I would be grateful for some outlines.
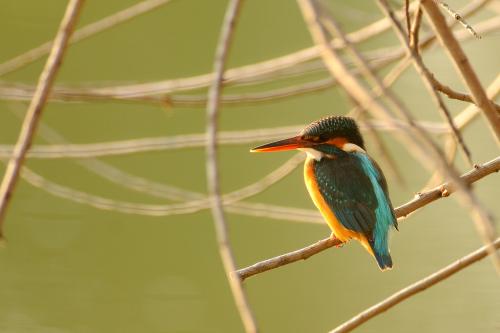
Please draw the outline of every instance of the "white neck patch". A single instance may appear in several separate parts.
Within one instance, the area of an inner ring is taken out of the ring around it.
[[[346,152],[357,152],[366,153],[366,151],[357,145],[352,143],[347,143],[342,146],[342,150],[343,150]]]
[[[319,151],[312,148],[298,148],[298,150],[306,152],[308,157],[313,159],[317,161],[320,161],[324,155],[323,153]]]

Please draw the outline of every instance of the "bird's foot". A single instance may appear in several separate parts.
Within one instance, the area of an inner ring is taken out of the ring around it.
[[[333,232],[332,232],[330,236],[331,241],[332,240],[339,241],[340,243],[335,245],[335,247],[339,248],[343,247],[343,246],[345,243],[341,241],[337,238]]]

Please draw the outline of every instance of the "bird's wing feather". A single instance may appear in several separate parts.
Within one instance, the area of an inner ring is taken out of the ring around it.
[[[360,159],[355,154],[343,154],[334,158],[324,158],[316,163],[314,169],[319,191],[340,222],[346,228],[361,233],[371,240],[376,222],[376,216],[375,211],[378,205],[377,198],[370,178],[363,169]]]
[[[393,226],[397,229],[398,229],[398,225],[396,217],[394,213],[393,205],[392,204],[389,198],[387,181],[386,180],[377,162],[370,158],[369,159],[370,161],[374,168],[375,168],[377,176],[377,180],[383,190],[390,208],[393,215]]]

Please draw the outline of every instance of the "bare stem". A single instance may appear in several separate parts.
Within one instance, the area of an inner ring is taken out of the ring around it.
[[[246,332],[251,333],[257,332],[257,325],[250,307],[240,279],[235,276],[236,266],[232,251],[223,210],[221,197],[218,171],[217,150],[218,111],[220,102],[225,64],[229,51],[232,38],[238,15],[243,4],[243,0],[231,0],[228,5],[221,30],[214,61],[214,76],[209,92],[207,106],[207,125],[206,130],[207,136],[206,159],[206,164],[209,198],[214,221],[218,245],[220,254],[228,281],[238,310]]]
[[[306,259],[313,255],[323,251],[333,246],[341,244],[340,241],[327,238],[307,247],[269,259],[257,263],[237,271],[240,278],[242,280],[254,275],[301,260]],[[450,183],[445,183],[428,191],[420,194],[412,200],[396,208],[395,213],[398,218],[405,217],[418,209],[423,207],[436,200],[450,195],[455,191],[455,187]],[[492,173],[500,171],[500,156],[488,162],[480,165],[461,176],[462,181],[469,185]]]
[[[459,190],[457,198],[462,205],[468,209],[477,229],[478,233],[486,244],[489,245],[492,260],[498,274],[500,275],[500,254],[493,248],[492,243],[496,238],[496,231],[493,225],[493,220],[490,214],[482,207],[474,193],[458,178],[454,169],[448,164],[444,155],[439,149],[435,152],[439,152],[434,158],[436,162],[442,166],[443,175],[447,175],[455,184]],[[378,0],[378,3],[386,16],[391,18],[395,32],[409,56],[414,60],[415,67],[421,76],[431,95],[435,99],[444,115],[448,121],[459,143],[467,154],[467,150],[464,145],[460,133],[456,127],[440,96],[434,88],[430,77],[430,73],[425,66],[421,58],[409,44],[404,33],[403,29],[397,20],[387,1],[388,0]],[[451,36],[452,34],[446,23],[444,17],[438,12],[441,17],[444,28]],[[483,89],[485,102],[492,108],[493,108]],[[421,0],[422,6],[425,3],[435,3],[429,1],[425,2]],[[479,106],[482,104],[475,103]],[[469,69],[473,72],[472,68]]]
[[[434,1],[428,0],[422,0],[421,3],[433,26],[443,47],[447,50],[450,57],[453,61],[464,82],[468,87],[476,104],[483,112],[489,121],[490,126],[496,135],[497,142],[500,142],[500,115],[496,110],[488,98],[480,82],[467,57],[463,51],[460,45],[447,25],[444,16],[442,15]]]
[[[53,46],[44,68],[39,78],[37,88],[29,106],[16,144],[12,155],[10,159],[2,182],[0,186],[0,239],[3,238],[3,230],[2,226],[4,221],[8,205],[13,194],[26,153],[30,147],[39,121],[41,117],[42,111],[62,61],[69,38],[77,21],[84,0],[70,0],[56,35]]]
[[[484,246],[474,251],[450,264],[449,265],[395,293],[389,297],[365,310],[336,328],[329,333],[342,333],[349,332],[374,317],[388,310],[398,304],[414,295],[423,291],[442,281],[465,268],[481,260],[487,256],[489,252],[486,246]],[[497,238],[493,243],[495,249],[500,249],[500,238]]]
[[[172,0],[145,0],[130,7],[103,18],[78,29],[73,33],[68,42],[70,44],[76,43],[129,20],[140,15],[155,9],[171,1]],[[15,57],[0,65],[0,76],[17,70],[41,58],[50,52],[54,41],[52,40]]]

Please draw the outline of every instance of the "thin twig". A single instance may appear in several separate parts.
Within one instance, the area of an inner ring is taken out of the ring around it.
[[[433,164],[439,169],[441,173],[455,182],[460,189],[459,198],[473,213],[476,222],[480,222],[482,226],[491,227],[490,218],[479,205],[476,198],[465,186],[462,182],[457,172],[453,167],[449,166],[440,149],[436,145],[420,127],[416,125],[411,115],[397,99],[393,98],[393,103],[398,107],[398,111],[403,115],[410,126],[411,133],[402,133],[401,138],[405,144],[415,156],[419,158],[422,165],[428,168]],[[322,55],[326,65],[332,74],[349,94],[358,101],[361,105],[389,121],[393,118],[392,113],[371,97],[359,82],[349,71],[336,51],[331,48],[326,39],[324,31],[319,21],[317,12],[310,0],[300,0],[301,9],[314,40],[317,44],[322,46]],[[384,89],[377,77],[373,74],[373,78],[382,91]],[[359,60],[366,68],[369,73],[370,71],[368,65],[364,64],[360,56]],[[494,235],[494,230],[488,229],[487,235]],[[392,12],[389,16],[393,22],[396,20]],[[408,46],[408,40],[403,36],[405,45]],[[416,139],[422,142],[417,143]]]
[[[433,0],[436,4],[442,7],[456,20],[469,32],[477,39],[481,39],[481,36],[475,31],[473,27],[466,22],[459,13],[455,12],[448,4],[442,1],[438,0]]]
[[[24,166],[22,170],[22,176],[28,183],[53,195],[61,198],[103,210],[120,212],[126,214],[134,214],[148,216],[168,216],[194,213],[210,208],[210,201],[201,193],[193,192],[158,183],[139,177],[129,175],[106,164],[96,162],[87,164],[88,168],[103,177],[117,183],[121,180],[122,186],[157,197],[175,200],[189,200],[185,202],[169,204],[150,204],[130,202],[111,199],[73,189],[50,181]],[[292,221],[321,223],[320,216],[314,211],[288,207],[281,207],[255,203],[243,203],[239,201],[260,193],[287,175],[297,167],[303,156],[295,156],[284,164],[261,179],[247,186],[224,195],[223,204],[229,211],[251,216],[264,216],[269,213],[275,219],[288,219],[285,213],[294,214]]]
[[[470,90],[476,105],[480,107],[489,121],[490,125],[496,136],[497,142],[500,142],[500,116],[491,103],[486,94],[477,75],[471,66],[469,61],[455,37],[448,27],[446,23],[445,19],[434,2],[429,0],[422,0],[421,3],[433,26],[443,47],[447,50],[463,80]]]
[[[193,213],[210,208],[207,198],[201,193],[174,188],[168,185],[158,183],[139,177],[129,175],[116,169],[112,169],[113,174],[108,174],[109,170],[103,169],[102,164],[90,169],[107,179],[116,182],[122,181],[123,186],[157,197],[178,200],[190,200],[186,202],[175,204],[147,204],[118,201],[79,191],[50,181],[24,166],[21,175],[29,184],[58,197],[78,203],[87,205],[101,210],[114,211],[125,214],[134,214],[146,216],[168,216]],[[321,224],[325,223],[317,210],[278,206],[261,203],[253,203],[237,201],[247,198],[254,194],[259,187],[265,188],[273,183],[269,177],[277,176],[278,169],[271,174],[241,190],[237,190],[225,195],[230,199],[223,202],[226,211],[242,215],[259,217],[296,222]],[[396,212],[409,213],[409,209],[416,209],[442,197],[441,186],[419,195],[426,201],[420,207],[420,201],[415,199],[406,204],[396,208]],[[488,174],[497,171],[500,167],[493,161],[486,163],[483,167],[489,169],[476,173],[465,174],[467,182],[477,181]],[[443,191],[451,188],[445,185]],[[249,193],[248,189],[255,191]]]
[[[373,80],[375,75],[368,68],[367,64],[356,49],[353,44],[349,41],[330,11],[325,6],[321,6],[323,16],[327,16],[324,24],[327,30],[330,32],[331,36],[340,39],[345,45],[348,51],[350,51],[353,55],[354,61],[360,70],[361,73],[370,80]],[[379,150],[382,157],[392,173],[400,184],[404,184],[404,179],[396,163],[389,150],[386,146],[383,140],[377,131],[367,123],[366,119],[367,117],[361,105],[354,99],[352,99],[357,109],[360,109],[360,111],[358,119],[362,125],[366,126],[368,130],[367,132],[371,135],[374,146]],[[374,94],[379,97],[386,93],[386,90],[382,89],[374,90]]]
[[[22,168],[22,176],[28,183],[50,194],[60,198],[102,210],[117,212],[124,214],[134,214],[143,216],[160,217],[184,214],[190,214],[210,208],[208,200],[204,195],[200,193],[177,189],[174,194],[185,199],[193,197],[192,201],[175,204],[147,204],[128,202],[111,199],[87,193],[50,181],[26,167]],[[241,199],[234,196],[224,203],[225,209],[230,212],[242,215],[264,217],[274,219],[305,223],[322,223],[322,219],[316,211],[291,207],[281,207],[259,203],[233,202]],[[134,183],[123,183],[124,186],[162,198],[172,198],[172,186],[157,183],[138,177],[133,177]],[[241,200],[249,193],[242,193]],[[255,185],[262,184],[259,180]],[[127,181],[131,178],[126,176]]]
[[[459,189],[457,197],[463,206],[469,209],[471,217],[475,223],[477,231],[482,238],[485,244],[489,246],[491,257],[497,272],[500,276],[500,254],[496,252],[491,244],[497,237],[492,218],[484,209],[480,204],[477,198],[472,192],[455,174],[449,166],[445,170]],[[426,68],[420,56],[410,46],[405,38],[404,32],[386,0],[378,0],[377,2],[386,16],[390,17],[396,33],[407,53],[411,56],[414,61],[414,65],[421,75],[432,97],[434,97],[439,105],[445,106],[441,97],[433,87],[430,77],[430,73]],[[446,108],[441,108],[445,115],[459,143],[461,143],[461,135]],[[440,17],[440,25],[451,37],[461,51],[460,47],[448,27],[444,18],[439,11],[437,7],[433,7],[438,11],[437,13]],[[482,87],[478,84],[480,89],[484,95],[484,100],[487,105],[493,108]],[[447,162],[444,155],[442,154],[435,157],[446,166]],[[421,0],[421,3],[426,10],[428,4],[434,5],[434,2]],[[469,65],[469,70],[476,79],[475,73]],[[465,145],[462,149],[466,152]],[[476,103],[479,107],[481,105]]]
[[[416,47],[412,47],[403,30],[396,28],[396,31],[399,38],[408,57],[411,57],[416,68],[419,73],[424,79],[425,86],[427,87],[431,96],[437,105],[442,116],[449,125],[456,139],[469,161],[469,164],[472,165],[471,155],[470,151],[466,145],[460,132],[456,127],[454,123],[451,115],[446,105],[432,83],[431,74],[425,65],[420,55],[416,50]],[[382,5],[383,9],[387,16],[392,17],[393,24],[400,23],[396,21],[392,11],[385,1]]]
[[[341,245],[340,241],[327,238],[305,248],[276,257],[262,261],[242,269],[238,270],[238,275],[242,281],[249,277],[302,259],[305,259],[326,249],[336,245]],[[423,207],[436,200],[450,195],[455,191],[455,187],[449,183],[445,183],[427,192],[421,194],[412,200],[396,208],[395,213],[397,217],[405,217],[418,209]],[[469,185],[492,173],[500,171],[500,157],[497,158],[478,166],[461,176],[462,181]],[[306,252],[306,257],[302,254],[302,250]]]
[[[349,332],[374,317],[384,312],[412,296],[425,290],[442,281],[465,268],[481,260],[487,256],[489,252],[486,246],[484,246],[476,250],[450,264],[432,274],[400,290],[389,297],[365,310],[336,328],[329,333],[342,333]],[[500,238],[497,238],[493,243],[495,249],[500,249]]]
[[[176,79],[148,84],[148,87],[141,87],[136,90],[129,90],[132,86],[120,86],[103,88],[93,87],[79,88],[75,87],[55,86],[48,100],[61,102],[68,101],[104,101],[108,100],[124,102],[132,102],[160,104],[175,107],[197,107],[206,105],[206,95],[165,95],[178,91],[202,88],[206,86],[201,80],[206,80],[206,75],[189,78]],[[221,97],[221,104],[230,106],[241,104],[249,104],[273,101],[292,96],[321,91],[335,86],[336,82],[332,78],[328,78],[301,84],[261,92],[240,94],[229,94]],[[262,83],[273,73],[282,73],[285,69],[289,70],[289,66],[266,72],[265,74],[259,74],[260,66],[265,63],[258,63],[254,65],[247,65],[248,69],[241,72],[239,67],[228,71],[225,82],[238,85],[245,82]],[[33,94],[34,87],[24,84],[0,83],[0,98],[8,100],[30,100]],[[373,64],[373,69],[380,69],[404,57],[404,49],[395,49],[391,53],[383,52],[384,56],[379,59],[375,58],[369,59]],[[494,17],[483,22],[477,24],[477,28],[483,35],[496,30],[500,27],[500,17]],[[308,63],[302,63],[290,68],[295,68],[294,75],[307,73]],[[435,36],[431,35],[419,45],[422,50],[428,49],[435,40]],[[456,37],[462,40],[468,40],[472,36],[465,31],[459,30]],[[268,62],[273,63],[277,59],[273,59]],[[199,81],[200,85],[193,84]]]
[[[460,129],[463,129],[475,119],[478,114],[480,114],[480,109],[475,105],[469,105],[467,108],[455,117],[454,121]],[[489,85],[486,92],[488,97],[492,100],[495,100],[499,96],[500,92],[500,74],[498,74],[494,81],[491,83]]]
[[[199,75],[192,77],[148,83],[129,85],[118,87],[88,88],[88,90],[98,95],[121,97],[129,97],[141,95],[145,96],[178,91],[202,88],[209,86],[213,79],[214,73],[206,73],[208,74]],[[227,70],[225,73],[225,84],[238,80],[243,80],[249,77],[258,76],[279,71],[287,68],[294,67],[298,64],[312,60],[319,56],[319,49],[314,46],[282,56],[257,63]],[[383,18],[379,20],[369,24],[360,29],[349,34],[350,40],[354,42],[361,42],[378,35],[389,29],[391,25],[387,18]],[[102,19],[94,24],[98,25],[102,25],[106,26],[114,21],[113,17],[121,12]],[[341,42],[334,40],[331,45],[336,48],[342,48]],[[87,28],[91,30],[84,33],[85,37],[89,36],[93,34],[93,29]],[[403,17],[404,12],[396,12],[397,17]],[[133,11],[132,7],[123,11]],[[15,58],[9,61],[16,63]],[[412,10],[417,6],[411,6],[410,10]]]
[[[463,131],[476,118],[481,112],[475,104],[471,104],[456,116],[454,118],[454,122],[459,130]],[[456,142],[453,137],[448,137],[444,144],[444,148],[446,155],[447,160],[451,163],[454,159],[456,154]],[[488,98],[491,100],[495,100],[500,93],[500,73],[493,82],[488,85],[487,92]],[[425,189],[432,186],[440,181],[439,173],[434,172],[427,183],[423,188]]]
[[[155,9],[170,2],[172,0],[145,0],[130,7],[96,21],[74,31],[68,42],[69,44],[73,44],[104,31],[124,22]],[[50,52],[54,41],[53,40],[45,43],[11,59],[4,63],[0,64],[0,76],[1,76],[19,69],[41,58]]]
[[[257,332],[257,325],[249,304],[240,279],[235,276],[236,266],[232,251],[223,210],[222,199],[220,193],[219,174],[217,158],[217,139],[219,102],[222,89],[222,85],[225,65],[238,15],[243,3],[243,0],[231,0],[228,5],[221,30],[214,61],[214,78],[209,90],[207,106],[207,125],[206,130],[207,136],[206,159],[207,180],[210,203],[215,226],[216,233],[219,250],[225,271],[234,299],[245,329],[246,333],[253,333]]]
[[[407,30],[409,38],[410,38],[411,28],[411,19],[409,7],[409,0],[405,0],[405,17],[407,26]]]
[[[3,238],[3,223],[9,202],[12,197],[26,153],[30,146],[33,138],[47,98],[56,76],[64,55],[68,40],[73,30],[79,15],[83,0],[69,0],[66,10],[57,32],[53,46],[44,68],[39,78],[38,85],[32,100],[28,108],[17,142],[12,155],[10,159],[2,182],[0,186],[0,239]]]
[[[190,148],[206,147],[206,134],[184,134],[174,136],[143,138],[84,144],[42,144],[33,146],[27,153],[26,157],[32,159],[88,158],[131,154],[148,152]],[[218,133],[218,145],[236,145],[275,140],[298,133],[305,125],[300,125],[232,131],[222,131]],[[383,121],[371,119],[359,125],[362,131],[368,131],[369,127],[378,131],[391,132],[407,130],[408,125],[395,119],[390,125]],[[443,123],[421,121],[417,123],[429,133],[438,134],[445,134],[450,132]],[[5,158],[11,156],[13,149],[13,145],[0,145],[0,158]]]
[[[459,92],[456,91],[444,84],[439,81],[435,78],[435,76],[431,73],[430,77],[432,85],[436,88],[435,89],[447,95],[449,98],[459,100],[466,102],[472,103],[476,104],[472,96],[471,95]],[[493,100],[490,99],[491,102],[494,108],[496,109],[497,113],[500,113],[500,105],[496,104]]]
[[[493,225],[492,217],[480,204],[476,196],[461,180],[458,176],[454,168],[448,164],[444,155],[438,147],[430,146],[435,154],[434,161],[438,162],[443,175],[449,176],[459,189],[457,198],[462,205],[468,209],[472,218],[475,223],[477,231],[482,238],[485,244],[490,244],[491,258],[498,274],[500,275],[500,254],[495,251],[491,245],[491,242],[496,239],[496,231]],[[433,87],[428,71],[423,63],[421,58],[409,44],[405,36],[403,29],[394,14],[387,1],[388,0],[378,0],[377,2],[386,16],[390,17],[395,31],[408,55],[412,57],[415,67],[423,78],[423,80],[431,95],[439,105],[445,106],[441,97]],[[460,133],[454,124],[449,113],[445,108],[441,108],[455,134],[459,141],[461,137]],[[441,17],[446,30],[451,33],[443,17]],[[486,96],[486,100],[489,105],[489,101]]]
[[[420,6],[418,6],[417,11],[416,9],[414,20],[410,28],[410,39],[409,37],[410,44],[415,50],[418,54],[419,51],[418,49],[419,43],[419,34],[422,20],[422,16],[423,12]]]
[[[316,44],[322,46],[322,50],[321,54],[326,65],[332,75],[340,84],[349,95],[359,103],[361,107],[373,112],[376,117],[383,119],[390,123],[395,118],[393,114],[371,95],[364,88],[357,78],[355,78],[346,66],[337,52],[328,44],[325,32],[319,21],[319,17],[316,10],[310,0],[298,0],[299,4],[306,22],[313,38]],[[424,151],[421,146],[416,145],[413,138],[409,138],[407,133],[401,133],[403,138],[414,153],[418,156],[420,161],[426,160],[427,151]],[[365,71],[369,76],[371,71],[358,56],[358,62],[364,66]],[[408,123],[410,127],[416,128],[417,126],[412,119]],[[373,81],[378,82],[377,76],[372,76]],[[379,85],[381,91],[386,91],[385,88]],[[407,113],[405,113],[409,120],[411,116]]]

